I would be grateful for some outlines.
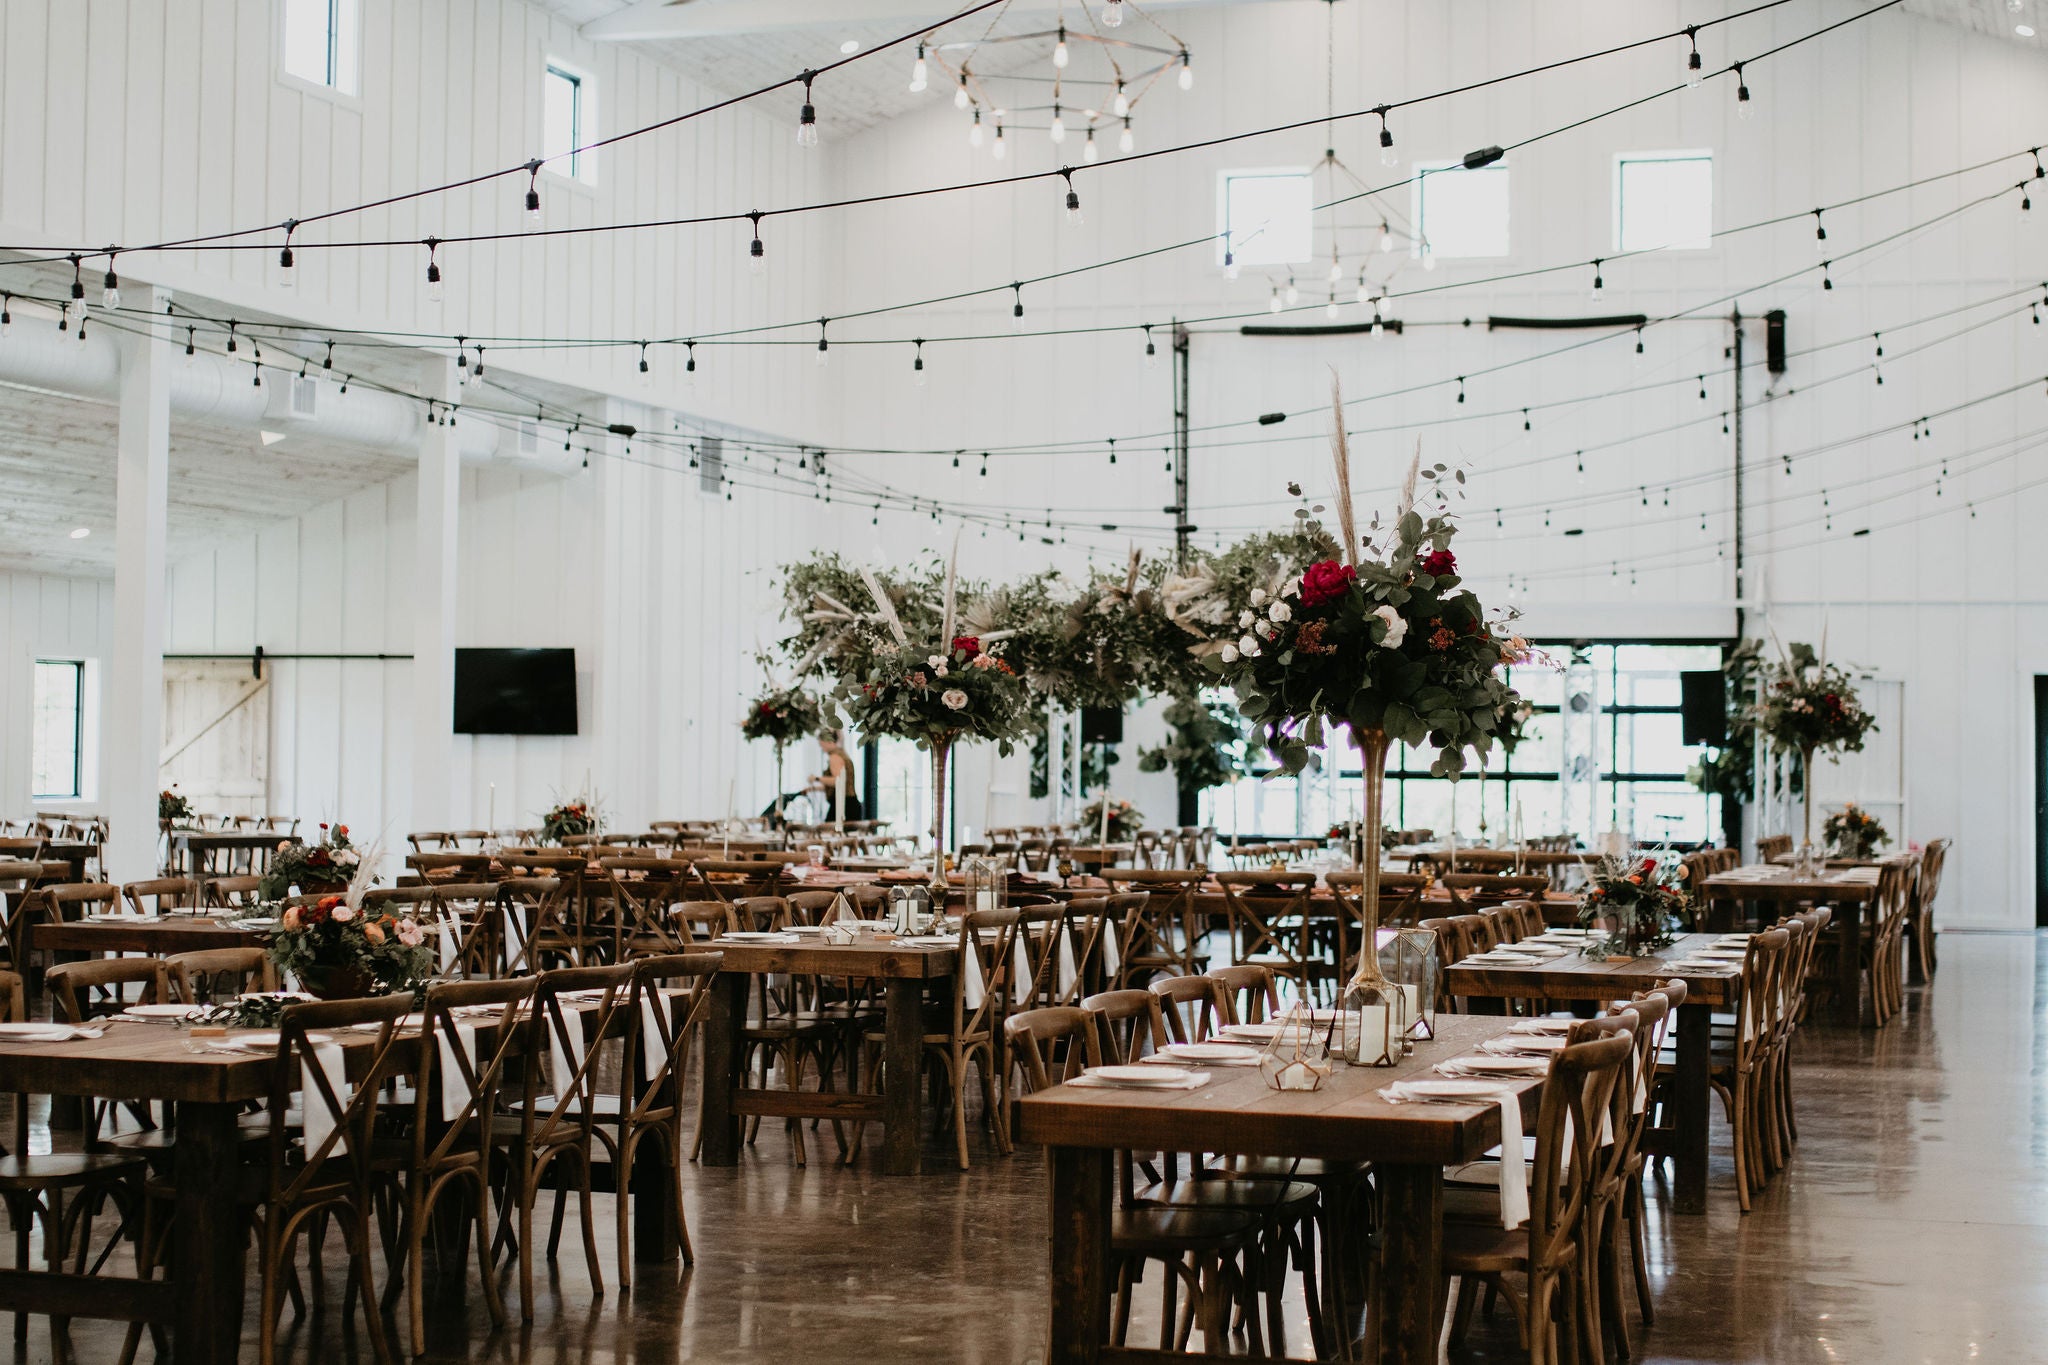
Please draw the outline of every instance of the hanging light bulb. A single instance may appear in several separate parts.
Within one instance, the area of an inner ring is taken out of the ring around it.
[[[1594,274],[1592,283],[1590,287],[1590,297],[1597,302],[1603,297],[1604,281],[1602,270],[1602,262],[1601,258],[1595,258],[1592,263]]]
[[[1747,121],[1752,118],[1756,107],[1747,84],[1741,63],[1736,63],[1733,68],[1738,77],[1737,100],[1737,114],[1739,119]]]
[[[814,148],[818,143],[818,132],[816,112],[812,97],[812,84],[816,72],[806,71],[803,76],[804,87],[804,101],[800,109],[796,140],[799,147]]]
[[[1177,80],[1179,88],[1183,91],[1191,90],[1194,82],[1192,73],[1190,53],[1184,47],[1179,54],[1179,70]]]
[[[1112,104],[1112,113],[1115,117],[1122,118],[1129,116],[1131,104],[1126,85],[1120,80],[1116,87],[1115,95]]]
[[[196,328],[188,326],[188,336],[184,354],[187,366],[196,365]],[[0,318],[5,316],[1,313]]]
[[[1284,304],[1278,286],[1274,286],[1269,301],[1269,313],[1278,314],[1283,311]]]
[[[291,243],[292,234],[297,224],[296,220],[287,220],[284,225],[285,237],[279,253],[276,283],[281,288],[292,288],[295,283],[293,268],[295,264],[295,258]],[[113,262],[110,256],[109,266],[111,272]]]
[[[953,98],[954,108],[964,110],[970,105],[970,97],[968,87],[968,75],[964,69],[960,76]]]
[[[1332,260],[1327,275],[1328,281],[1333,285],[1339,283],[1343,277],[1343,270],[1333,245]]]
[[[1060,105],[1055,101],[1048,131],[1050,141],[1056,145],[1062,144],[1066,137],[1066,127]]]
[[[1095,129],[1091,126],[1087,131],[1083,151],[1083,159],[1086,164],[1093,164],[1097,162],[1099,153],[1095,139]]]
[[[0,340],[4,340],[12,326],[11,307],[11,294],[0,294]],[[191,346],[190,335],[194,329],[188,327],[188,344],[187,353],[191,355]]]
[[[1380,160],[1383,167],[1392,168],[1399,164],[1399,155],[1395,148],[1394,140],[1387,122],[1388,107],[1383,105],[1375,110],[1381,119],[1381,128],[1379,132]]]
[[[815,364],[822,369],[827,365],[829,360],[829,349],[825,331],[827,319],[820,319],[820,335],[817,345],[815,356]]]
[[[977,108],[974,112],[968,135],[968,142],[971,148],[979,148],[983,141],[983,134],[981,114]]]
[[[525,195],[524,205],[530,227],[538,228],[543,221],[541,200],[537,187],[537,176],[543,164],[539,158],[529,159],[526,165],[530,177],[529,187]]]
[[[428,301],[434,303],[443,302],[444,294],[442,273],[436,258],[438,239],[430,238],[425,241],[429,248],[430,257],[426,275]]]
[[[1689,46],[1684,63],[1683,74],[1685,82],[1688,86],[1697,86],[1704,80],[1703,60],[1697,46],[1697,27],[1689,24],[1684,31],[1687,37]]]
[[[1425,240],[1421,247],[1421,261],[1425,271],[1434,271],[1436,267],[1436,259],[1433,247]]]
[[[1144,368],[1148,371],[1156,369],[1157,361],[1156,347],[1152,335],[1152,326],[1148,324],[1143,327],[1145,337],[1144,360]],[[1112,450],[1112,464],[1114,461],[1114,454]]]
[[[687,356],[685,368],[685,384],[694,384],[694,378],[697,368],[694,353],[695,341],[686,342]]]
[[[1291,273],[1286,286],[1285,295],[1286,304],[1290,307],[1298,305],[1300,298],[1299,289]]]
[[[81,301],[85,298],[85,290],[82,280],[81,270],[82,258],[77,254],[71,254],[68,259],[74,268],[74,278],[70,285],[70,299]]]
[[[1066,183],[1065,210],[1066,222],[1071,227],[1079,227],[1084,222],[1080,199],[1073,185],[1070,171],[1062,171]]]
[[[1069,65],[1070,55],[1063,23],[1057,30],[1057,40],[1052,55],[1052,62],[1056,69],[1063,70]]]
[[[108,268],[103,279],[102,307],[109,310],[118,309],[121,298],[118,278],[114,266],[114,255],[109,253]]]
[[[1382,253],[1392,252],[1395,242],[1388,223],[1384,219],[1379,229],[1378,248]]]
[[[1383,288],[1379,298],[1377,308],[1380,316],[1390,321],[1396,317],[1396,296],[1393,296]]]
[[[992,155],[998,162],[1007,158],[1007,150],[1003,124],[997,123],[992,150]]]
[[[459,387],[467,385],[469,381],[468,366],[468,359],[466,351],[466,338],[458,336],[458,353],[455,373],[457,381]]]
[[[1021,283],[1013,283],[1013,297],[1012,326],[1014,331],[1021,332],[1024,328],[1024,308],[1021,296]]]
[[[1355,293],[1356,302],[1361,306],[1369,306],[1372,301],[1372,293],[1363,268],[1361,268],[1359,275]]]
[[[650,365],[647,355],[647,343],[643,341],[640,345],[640,353],[638,363],[639,384],[643,388],[651,387],[652,381]]]
[[[760,211],[753,211],[749,215],[753,225],[753,234],[749,249],[749,268],[751,273],[759,277],[765,270],[765,248],[759,232]]]
[[[919,339],[914,342],[915,348],[913,367],[913,381],[915,386],[923,389],[926,385],[925,367],[922,355],[923,339]]]
[[[1103,27],[1112,28],[1120,27],[1124,19],[1124,9],[1123,0],[1106,0],[1100,16]]]
[[[1118,147],[1121,153],[1128,154],[1134,150],[1135,142],[1130,120],[1127,116],[1123,121],[1123,126],[1119,135]]]
[[[1338,300],[1336,294],[1332,293],[1329,297],[1324,311],[1327,318],[1334,321],[1339,317],[1340,313]]]
[[[1235,281],[1240,275],[1240,266],[1235,256],[1230,235],[1227,230],[1224,235],[1224,244],[1225,248],[1223,262],[1226,279]]]
[[[928,87],[928,66],[924,45],[920,42],[916,48],[916,54],[908,87],[910,93],[923,93]]]

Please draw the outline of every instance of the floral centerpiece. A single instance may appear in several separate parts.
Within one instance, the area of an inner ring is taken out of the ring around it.
[[[191,818],[193,812],[189,800],[174,787],[159,792],[159,821],[166,825],[172,822]]]
[[[1621,956],[1638,957],[1670,945],[1678,936],[1690,898],[1686,885],[1687,871],[1682,862],[1646,854],[1639,858],[1605,857],[1592,871],[1579,918],[1583,925],[1608,929],[1607,937],[1589,940],[1583,952],[1590,957]]]
[[[1013,637],[1012,659],[1034,690],[1069,711],[1089,707],[1121,707],[1148,694],[1192,698],[1210,678],[1186,649],[1186,638],[1166,612],[1159,588],[1170,572],[1165,560],[1147,561],[1134,549],[1123,572],[1100,572],[1074,591],[1061,593],[1055,575],[1038,575],[991,597],[985,606],[1009,611],[996,619],[1021,622]],[[983,625],[971,613],[962,619],[966,629]]]
[[[1869,859],[1879,846],[1890,842],[1890,836],[1875,817],[1852,801],[1827,816],[1823,823],[1823,838],[1839,857],[1858,860]]]
[[[268,951],[280,970],[296,977],[308,992],[325,999],[381,995],[415,988],[434,971],[434,956],[425,929],[417,920],[366,909],[361,902],[367,882],[343,895],[322,896],[285,909]]]
[[[773,688],[751,703],[741,725],[742,734],[747,740],[767,739],[773,741],[775,764],[775,821],[779,827],[783,817],[783,753],[788,743],[819,734],[827,728],[826,715],[818,700],[799,686]]]
[[[1111,798],[1105,794],[1082,808],[1079,819],[1083,837],[1092,834],[1105,837],[1110,842],[1127,842],[1135,838],[1144,826],[1143,816],[1130,801]]]
[[[1386,759],[1392,742],[1434,746],[1433,774],[1455,780],[1464,770],[1468,750],[1481,757],[1508,733],[1521,701],[1499,669],[1528,657],[1527,644],[1487,617],[1478,598],[1460,582],[1441,463],[1423,470],[1419,453],[1410,465],[1395,520],[1384,529],[1376,518],[1363,536],[1355,524],[1342,398],[1333,385],[1336,538],[1317,520],[1321,505],[1298,508],[1292,530],[1254,537],[1161,589],[1170,612],[1198,641],[1190,648],[1219,681],[1235,690],[1241,715],[1254,724],[1286,773],[1299,773],[1332,726],[1347,729],[1360,751],[1365,785],[1363,844],[1370,849],[1379,843]],[[1371,942],[1377,924],[1378,859],[1364,859],[1362,942]],[[1373,953],[1362,951],[1353,987],[1378,998],[1388,990]],[[1437,496],[1430,514],[1417,506],[1418,479],[1426,479]]]
[[[292,894],[314,895],[347,889],[359,874],[367,876],[369,865],[350,841],[348,825],[321,823],[319,841],[312,843],[280,842],[258,887],[259,899],[276,902]]]
[[[1865,736],[1876,728],[1875,718],[1860,705],[1849,671],[1829,662],[1810,645],[1794,642],[1776,661],[1763,666],[1751,715],[1757,730],[1774,744],[1800,754],[1804,808],[1803,856],[1812,856],[1813,777],[1812,762],[1816,752],[1825,753],[1835,762],[1842,751],[1861,751]]]
[[[540,841],[544,845],[560,845],[569,837],[594,835],[602,830],[603,819],[595,801],[587,797],[579,797],[556,805],[542,815]]]

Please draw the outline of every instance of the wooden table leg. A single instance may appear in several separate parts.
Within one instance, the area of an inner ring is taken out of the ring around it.
[[[1860,1026],[1863,1020],[1862,955],[1865,904],[1854,901],[1839,901],[1833,904],[1834,923],[1841,925],[1840,953],[1837,965],[1836,1010],[1839,1022],[1852,1027]]]
[[[1687,1004],[1680,1007],[1677,1024],[1676,1131],[1674,1139],[1676,1176],[1674,1207],[1678,1213],[1704,1214],[1706,1206],[1711,1091],[1709,1078],[1712,1022],[1712,1008],[1704,1004]]]
[[[1050,1231],[1051,1275],[1047,1365],[1094,1365],[1108,1336],[1109,1308],[1107,1265],[1112,1182],[1112,1153],[1103,1149],[1055,1147],[1049,1149],[1051,1214]]]
[[[1436,1365],[1442,1323],[1443,1293],[1442,1273],[1443,1203],[1442,1168],[1436,1165],[1379,1165],[1378,1169],[1382,1206],[1383,1248],[1372,1312],[1376,1321],[1381,1365]]]
[[[883,1157],[885,1174],[916,1175],[921,1168],[919,1109],[922,1075],[923,1027],[922,1009],[923,981],[912,978],[888,978],[885,989],[885,1034],[883,1058]]]
[[[239,1158],[238,1110],[236,1105],[185,1103],[179,1106],[174,1156],[175,1196],[173,1275],[177,1286],[173,1346],[175,1365],[230,1365],[238,1359],[243,1314],[245,1220],[236,1200]]]
[[[669,1150],[652,1132],[639,1141],[630,1178],[630,1193],[633,1203],[633,1261],[638,1265],[665,1265],[675,1263],[681,1255],[680,1231],[675,1220],[671,1183],[680,1180],[680,1169],[670,1164]],[[666,1087],[672,1099],[680,1089],[671,1078]],[[671,1130],[680,1138],[680,1126]]]
[[[733,1105],[733,1096],[743,1082],[743,1051],[740,1040],[750,976],[744,972],[720,972],[714,976],[710,989],[714,992],[702,1023],[703,1055],[700,1160],[706,1166],[736,1166],[740,1141],[740,1122]]]

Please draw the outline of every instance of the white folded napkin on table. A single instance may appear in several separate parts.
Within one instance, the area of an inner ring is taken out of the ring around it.
[[[455,963],[459,952],[457,938],[449,915],[436,916],[435,924],[439,946],[439,968],[444,973],[450,970]]]
[[[661,1012],[668,1002],[656,992],[643,993],[641,1000],[641,1029],[644,1070],[650,1078],[666,1063],[668,1054],[667,1045],[662,1032]]]
[[[1100,921],[1099,935],[1102,946],[1102,959],[1105,979],[1113,982],[1120,969],[1120,956],[1117,942],[1119,926],[1112,920],[1106,917]]]
[[[438,1063],[441,1073],[442,1120],[451,1123],[459,1117],[472,1098],[473,1092],[455,1050],[460,1047],[462,1056],[468,1058],[472,1067],[476,1065],[476,1026],[457,1022],[452,1037],[446,1032],[437,1031]]]
[[[1120,1082],[1090,1074],[1085,1074],[1070,1080],[1066,1084],[1091,1088],[1116,1088],[1142,1091],[1191,1090],[1205,1086],[1213,1078],[1207,1073],[1195,1073],[1186,1079],[1163,1084],[1134,1085]]]
[[[573,1011],[564,1010],[564,1032],[556,1036],[550,1049],[551,1076],[557,1104],[568,1103],[577,1092],[577,1072],[584,1060],[587,1050],[587,1042],[580,1017]]]
[[[1432,1094],[1410,1082],[1395,1082],[1377,1093],[1389,1103],[1419,1102],[1476,1104],[1491,1103],[1498,1107],[1501,1129],[1501,1163],[1500,1198],[1503,1227],[1511,1230],[1524,1224],[1529,1214],[1527,1168],[1522,1129],[1519,1092],[1507,1085],[1494,1087],[1490,1093],[1454,1099]]]
[[[306,1064],[302,1062],[301,1085],[304,1144],[307,1153],[317,1152],[334,1130],[335,1115],[321,1096]],[[344,1110],[352,1099],[353,1087],[346,1081],[346,1066],[343,1050],[336,1042],[322,1042],[311,1045],[312,1059],[326,1079]],[[336,1154],[348,1151],[345,1133],[333,1148]]]
[[[1058,931],[1055,986],[1058,994],[1064,998],[1074,983],[1077,971],[1070,927],[1063,921]]]

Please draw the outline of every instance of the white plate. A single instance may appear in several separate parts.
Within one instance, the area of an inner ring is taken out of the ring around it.
[[[911,946],[934,947],[947,947],[956,946],[958,941],[957,937],[946,935],[919,935],[898,937],[895,942]]]
[[[1168,1087],[1182,1085],[1193,1079],[1195,1073],[1183,1068],[1152,1065],[1114,1065],[1091,1068],[1085,1073],[1112,1084],[1154,1087]]]
[[[422,1011],[401,1016],[394,1024],[394,1030],[401,1032],[424,1027],[429,1017]],[[375,1033],[382,1028],[382,1023],[362,1023],[349,1026],[354,1031]],[[566,992],[561,998],[565,1000],[571,999]]]
[[[129,1017],[144,1019],[178,1019],[194,1013],[194,1007],[183,1004],[140,1004],[124,1008],[122,1014]]]
[[[778,942],[784,939],[785,935],[778,931],[731,931],[718,936],[722,939],[738,943]]]
[[[1563,1035],[1547,1034],[1516,1034],[1487,1040],[1481,1046],[1484,1050],[1497,1053],[1543,1053],[1561,1051],[1567,1046],[1567,1038]]]
[[[225,1045],[242,1050],[255,1051],[275,1050],[280,1044],[283,1036],[277,1031],[258,1031],[231,1036],[225,1040]],[[304,1036],[308,1045],[335,1042],[334,1035],[323,1033],[309,1033]]]
[[[792,925],[784,932],[795,935],[810,937],[820,936],[828,932],[830,926]]]
[[[1523,1077],[1541,1073],[1548,1065],[1543,1058],[1524,1058],[1488,1055],[1467,1055],[1452,1059],[1446,1064],[1477,1071],[1485,1071]]]
[[[1565,1019],[1531,1019],[1516,1023],[1509,1031],[1511,1035],[1563,1035],[1578,1021]]]
[[[1195,1062],[1216,1062],[1241,1061],[1258,1056],[1258,1049],[1247,1046],[1222,1043],[1196,1043],[1192,1044],[1171,1044],[1161,1050],[1164,1054],[1180,1060]]]
[[[28,1021],[20,1022],[0,1023],[0,1040],[9,1039],[20,1041],[54,1041],[70,1039],[72,1031],[70,1026]]]
[[[1282,1030],[1282,1025],[1270,1023],[1236,1024],[1225,1025],[1217,1030],[1220,1035],[1253,1043],[1267,1043],[1278,1037]]]
[[[1500,1093],[1500,1082],[1475,1079],[1433,1079],[1403,1082],[1402,1090],[1418,1098],[1449,1099],[1469,1099],[1488,1102],[1496,1100]]]

